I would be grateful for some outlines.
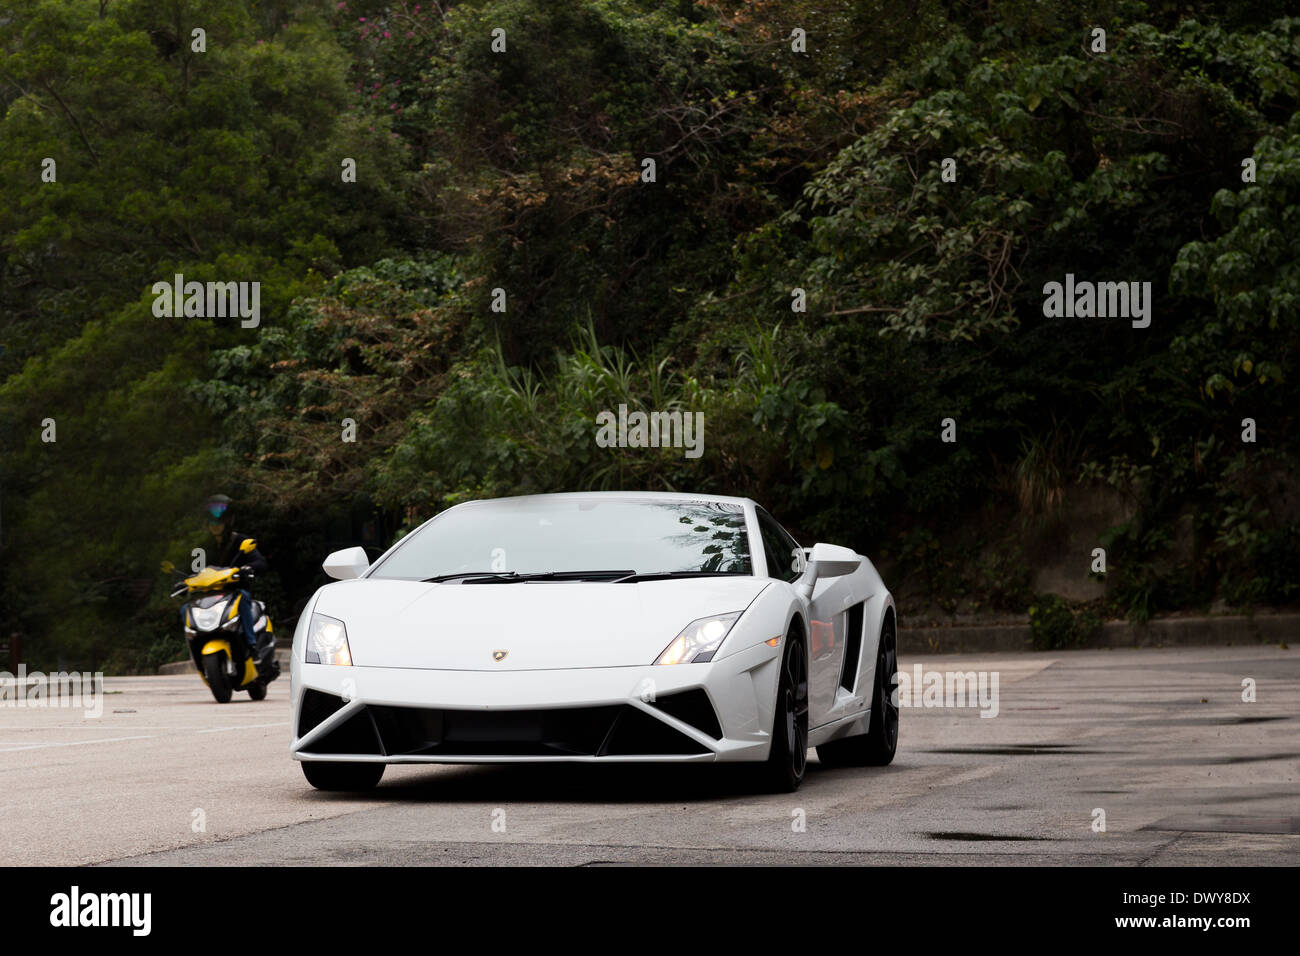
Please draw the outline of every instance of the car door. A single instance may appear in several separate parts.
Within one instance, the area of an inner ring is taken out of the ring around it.
[[[845,626],[844,599],[851,591],[847,585],[836,586],[844,579],[826,579],[818,583],[810,603],[809,622],[809,728],[825,723],[836,702],[836,691],[843,662]],[[793,537],[765,510],[760,507],[756,509],[769,575],[792,584],[802,575],[803,551]]]
[[[810,604],[810,623],[823,631],[823,641],[833,645],[824,654],[821,671],[814,671],[810,690],[811,728],[860,711],[870,704],[870,694],[863,695],[862,687],[870,684],[865,674],[861,682],[856,679],[863,651],[863,613],[865,595],[858,574],[818,580]],[[844,674],[846,653],[852,656],[847,663],[849,674]],[[856,636],[850,633],[850,628],[856,629]]]

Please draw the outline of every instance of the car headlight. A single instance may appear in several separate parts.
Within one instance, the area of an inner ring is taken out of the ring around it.
[[[345,626],[342,621],[317,613],[313,613],[307,635],[306,646],[306,662],[352,666],[352,661]]]
[[[224,601],[205,608],[192,605],[190,611],[196,629],[202,631],[211,631],[218,627],[222,619],[223,614],[229,605],[229,601]]]
[[[659,656],[654,663],[658,665],[709,662],[742,612],[738,611],[699,619],[688,624]]]

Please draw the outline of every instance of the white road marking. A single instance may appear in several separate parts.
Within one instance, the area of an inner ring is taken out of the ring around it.
[[[0,753],[41,749],[128,741],[133,740],[152,739],[162,736],[176,736],[181,734],[162,735],[158,734],[150,734],[65,742],[43,743],[30,744],[13,741],[0,741]],[[288,720],[270,723],[202,729],[194,732],[198,734],[216,733],[237,730],[287,726]]]
[[[125,741],[131,740],[150,739],[159,735],[137,735],[113,738],[55,743],[30,744],[19,746],[11,746],[0,748],[0,752],[8,752],[83,745]]]
[[[281,721],[277,722],[249,725],[212,728],[198,731],[203,734],[223,732],[231,730],[236,730],[260,728],[286,726],[290,723],[287,721]]]

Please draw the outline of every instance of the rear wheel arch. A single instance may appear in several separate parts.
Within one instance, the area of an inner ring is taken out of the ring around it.
[[[887,627],[892,623],[895,635],[897,635],[897,613],[891,596],[886,592],[882,598],[883,608],[878,615],[865,615],[861,658],[859,668],[859,681],[865,676],[870,676],[875,679],[874,669],[876,658],[879,653],[881,639]],[[875,642],[871,643],[873,621],[874,627]],[[868,606],[875,599],[869,597]]]

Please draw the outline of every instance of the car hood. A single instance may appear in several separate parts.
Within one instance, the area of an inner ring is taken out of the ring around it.
[[[650,665],[688,623],[710,615],[744,610],[769,583],[769,579],[738,575],[734,577],[689,578],[618,584],[598,582],[541,582],[501,584],[428,583],[380,579],[360,579],[328,585],[320,590],[314,611],[344,621],[355,666],[502,671]],[[507,652],[499,662],[493,656],[500,651]]]

